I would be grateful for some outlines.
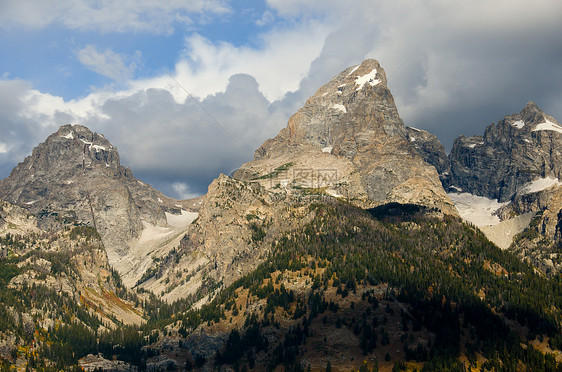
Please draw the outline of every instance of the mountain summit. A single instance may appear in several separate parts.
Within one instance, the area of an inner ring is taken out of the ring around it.
[[[452,183],[463,190],[474,194],[496,199],[502,202],[511,199],[517,192],[521,192],[530,183],[539,179],[560,179],[562,172],[562,127],[556,119],[542,111],[534,102],[529,102],[520,113],[506,116],[496,124],[489,125],[482,136],[465,137],[461,136],[455,140],[450,156],[452,172]]]
[[[0,181],[0,197],[8,202],[22,206],[38,217],[38,225],[44,229],[56,229],[68,223],[85,224],[96,228],[101,236],[108,255],[109,261],[124,277],[125,282],[129,284],[135,281],[139,275],[137,265],[146,266],[145,259],[136,250],[147,228],[168,226],[167,213],[183,216],[188,208],[181,206],[186,203],[170,199],[151,187],[134,178],[131,171],[121,165],[118,151],[103,135],[93,132],[81,125],[66,125],[61,127],[33,150],[32,154],[14,168],[9,177]]]
[[[234,176],[245,180],[258,181],[268,189],[289,190],[297,188],[316,189],[336,197],[344,197],[360,207],[374,207],[391,202],[416,204],[436,209],[449,214],[456,214],[441,185],[438,174],[433,166],[427,163],[412,142],[396,108],[391,92],[388,88],[385,72],[376,60],[370,59],[356,66],[344,70],[310,97],[302,108],[290,118],[287,126],[274,138],[266,141],[256,152],[253,160],[243,166]]]

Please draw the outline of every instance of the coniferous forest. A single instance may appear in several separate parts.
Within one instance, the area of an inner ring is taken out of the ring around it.
[[[126,290],[115,272],[112,277],[119,295],[137,303],[147,320],[142,326],[112,326],[64,293],[37,286],[18,291],[5,285],[23,269],[21,263],[35,254],[51,262],[51,275],[73,276],[73,253],[44,253],[33,251],[22,257],[7,255],[0,264],[0,332],[17,338],[18,347],[2,362],[3,370],[10,370],[18,354],[27,360],[27,368],[40,371],[71,370],[78,367],[78,359],[90,354],[123,361],[141,370],[147,369],[147,362],[158,356],[168,356],[164,368],[170,370],[214,369],[255,370],[427,370],[468,370],[472,368],[494,371],[539,370],[562,370],[562,363],[556,361],[555,354],[562,349],[562,285],[560,277],[547,278],[509,252],[501,250],[488,241],[476,228],[450,216],[438,217],[418,206],[397,204],[367,211],[335,201],[308,205],[309,212],[314,218],[303,229],[285,234],[274,243],[267,259],[254,270],[227,287],[215,283],[207,292],[213,300],[200,307],[192,308],[198,297],[170,304]],[[36,319],[30,322],[16,316],[31,308],[44,309],[60,320],[45,330]],[[81,250],[95,249],[100,239],[90,229],[76,228],[70,234],[72,239],[81,241]],[[1,243],[6,247],[32,243],[22,237],[6,236]]]

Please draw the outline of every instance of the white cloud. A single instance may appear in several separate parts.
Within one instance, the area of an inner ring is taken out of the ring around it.
[[[0,153],[7,153],[9,150],[9,148],[7,144],[0,142]]]
[[[32,29],[40,29],[51,24],[59,24],[71,30],[91,30],[105,32],[121,32],[140,31],[162,33],[172,33],[174,23],[191,24],[193,16],[220,14],[231,12],[223,0],[192,0],[188,1],[178,0],[164,1],[142,0],[137,1],[129,0],[90,1],[86,0],[74,0],[46,1],[42,0],[14,1],[0,1],[0,27],[21,26]]]
[[[270,102],[260,93],[256,80],[248,75],[236,75],[231,77],[224,92],[208,96],[200,102],[222,126],[217,125],[204,110],[191,100],[177,102],[169,91],[157,88],[113,92],[109,91],[97,91],[80,100],[66,101],[62,98],[37,91],[26,84],[15,81],[0,82],[0,129],[5,134],[2,140],[11,144],[11,148],[5,147],[9,161],[13,167],[30,153],[31,149],[62,125],[69,123],[86,125],[92,130],[103,134],[119,149],[123,164],[131,167],[137,176],[174,196],[183,198],[204,192],[209,182],[221,172],[228,172],[251,158],[254,150],[267,138],[275,135],[285,124],[293,109],[283,105],[271,106]],[[6,172],[7,165],[0,163],[0,170]],[[187,189],[181,189],[181,184],[185,184]]]
[[[254,23],[259,26],[263,26],[267,25],[271,23],[275,20],[275,15],[274,17],[273,13],[268,10],[263,13],[261,18]]]
[[[319,55],[324,40],[330,29],[324,25],[317,22],[307,22],[296,28],[287,30],[274,30],[260,36],[261,40],[261,47],[254,48],[245,46],[239,47],[223,42],[213,42],[198,34],[193,34],[185,39],[186,49],[183,56],[175,65],[175,70],[169,71],[180,84],[191,94],[198,97],[205,97],[225,90],[231,76],[240,73],[250,74],[258,81],[260,91],[271,101],[275,101],[287,93],[298,89],[300,81],[306,76],[313,60]],[[187,96],[184,90],[172,79],[165,73],[161,77],[130,82],[133,90],[147,89],[151,87],[164,89],[172,93],[177,102],[183,102]]]
[[[488,123],[510,113],[518,112],[529,99],[544,102],[550,94],[537,88],[551,86],[552,79],[560,81],[560,74],[553,73],[553,64],[562,57],[557,35],[561,32],[557,16],[562,13],[562,3],[545,0],[539,0],[531,6],[525,1],[487,1],[479,0],[468,2],[431,1],[413,4],[404,0],[390,2],[379,2],[372,6],[362,6],[360,16],[372,20],[371,32],[376,32],[379,36],[367,55],[378,58],[388,75],[400,68],[390,80],[389,85],[395,97],[400,114],[406,123],[419,125],[437,134],[447,147],[452,143],[452,139],[462,133],[469,135],[480,133]],[[548,111],[555,107],[542,107]]]
[[[177,196],[177,198],[182,199],[190,199],[199,196],[199,195],[200,194],[191,192],[187,184],[180,182],[173,182],[172,187]]]
[[[197,96],[205,96],[219,91],[223,91],[230,76],[237,73],[244,73],[254,76],[258,82],[260,89],[270,101],[277,100],[290,91],[297,90],[300,82],[307,74],[311,63],[319,54],[329,29],[322,24],[310,22],[291,30],[275,31],[262,36],[263,47],[259,49],[244,47],[237,47],[227,43],[214,43],[198,35],[193,35],[186,40],[187,48],[187,58],[177,64],[178,78],[189,91],[194,91]]]
[[[89,69],[97,73],[116,81],[123,81],[132,78],[137,66],[137,62],[141,56],[140,52],[138,50],[135,54],[128,65],[124,62],[124,57],[108,49],[102,52],[98,51],[94,45],[88,45],[76,52],[76,56],[83,65]]]

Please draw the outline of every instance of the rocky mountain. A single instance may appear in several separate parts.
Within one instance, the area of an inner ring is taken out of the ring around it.
[[[425,131],[405,127],[398,114],[382,68],[374,59],[342,71],[313,95],[275,138],[267,140],[232,177],[221,175],[211,183],[205,196],[188,202],[170,199],[133,177],[130,170],[120,165],[118,151],[101,135],[79,125],[61,127],[0,182],[0,224],[0,367],[42,370],[159,370],[439,370],[554,370],[562,368],[561,280],[544,275],[556,273],[557,240],[562,236],[562,187],[558,187],[558,122],[532,105],[488,128],[483,137],[459,138],[449,158],[436,137]],[[501,250],[472,225],[463,223],[459,216],[474,224],[499,229],[486,234],[514,241],[519,250]],[[496,160],[504,183],[491,167]],[[546,259],[552,259],[551,272],[545,272]]]
[[[253,160],[243,165],[234,177],[247,181],[258,182],[269,190],[291,191],[295,189],[320,190],[329,195],[344,198],[357,205],[364,207],[373,207],[392,202],[417,204],[436,209],[448,214],[456,214],[451,202],[445,194],[434,166],[425,161],[399,116],[391,93],[387,86],[385,72],[376,60],[367,60],[359,65],[344,70],[310,97],[302,108],[290,118],[287,126],[274,138],[266,141],[256,152]]]
[[[45,230],[58,229],[69,223],[76,222],[83,223],[96,229],[102,238],[111,265],[119,271],[127,284],[134,283],[152,261],[152,256],[167,253],[171,245],[154,241],[155,231],[166,229],[168,240],[174,235],[177,244],[188,221],[194,218],[187,203],[171,199],[149,186],[134,178],[130,169],[121,166],[118,151],[103,135],[91,132],[88,128],[78,125],[65,125],[36,147],[30,156],[14,168],[9,177],[0,181],[0,198],[23,207],[37,217],[38,226]],[[178,226],[171,226],[168,221],[172,215],[182,217],[175,219]],[[153,242],[147,250],[146,241]]]
[[[244,274],[255,268],[268,254],[275,239],[283,232],[298,228],[302,219],[306,220],[310,218],[306,211],[306,204],[299,209],[296,205],[297,200],[269,192],[257,183],[247,183],[221,175],[211,183],[196,220],[188,228],[178,247],[160,261],[142,277],[138,284],[140,288],[156,293],[169,302],[186,297],[197,299],[220,287],[230,284]]]
[[[393,203],[421,205],[433,213],[456,215],[456,211],[444,191],[434,164],[441,168],[449,165],[442,162],[443,147],[429,133],[405,128],[386,83],[385,73],[376,60],[366,60],[360,65],[346,69],[317,91],[296,114],[290,118],[287,126],[275,138],[267,140],[256,152],[253,160],[241,166],[232,179],[222,175],[211,184],[199,211],[198,219],[188,228],[180,246],[140,278],[139,287],[155,292],[168,301],[187,296],[198,297],[211,289],[231,284],[237,278],[255,268],[268,254],[281,234],[298,229],[314,215],[306,207],[316,201],[329,202],[339,199],[367,208]]]
[[[481,223],[481,227],[491,239],[504,248],[511,246],[524,258],[530,260],[545,273],[551,274],[562,270],[561,259],[558,255],[562,222],[562,184],[559,180],[562,169],[562,127],[556,119],[545,113],[534,102],[529,102],[520,113],[509,115],[487,127],[483,136],[466,137],[462,136],[456,139],[449,156],[451,165],[451,183],[455,190],[481,197],[479,201],[498,217],[493,227],[489,222]],[[466,193],[464,198],[451,195],[452,199],[471,207]],[[485,203],[486,198],[490,201],[496,199],[499,203]]]
[[[562,127],[556,119],[540,110],[535,103],[529,102],[520,113],[507,116],[498,122],[487,127],[483,136],[460,137],[455,140],[450,155],[452,183],[463,190],[473,194],[499,200],[501,202],[511,200],[516,193],[522,194],[532,192],[549,185],[555,185],[562,172]]]

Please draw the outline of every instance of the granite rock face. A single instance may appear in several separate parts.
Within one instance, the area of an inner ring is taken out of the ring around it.
[[[411,127],[406,127],[407,133],[407,137],[410,142],[427,163],[434,166],[438,173],[444,189],[448,190],[451,180],[451,163],[447,155],[443,146],[436,136],[426,131]]]
[[[11,203],[23,207],[37,217],[38,225],[43,230],[57,229],[66,224],[74,222],[86,224],[96,228],[101,236],[111,264],[129,252],[129,242],[139,237],[144,228],[143,221],[158,226],[165,226],[167,222],[165,212],[179,213],[180,207],[179,202],[165,196],[151,187],[134,178],[130,169],[121,166],[118,151],[103,135],[91,132],[88,128],[78,125],[64,125],[33,150],[32,154],[14,168],[8,177],[0,181],[0,197]]]
[[[85,311],[102,319],[106,327],[117,327],[120,323],[129,324],[139,324],[143,321],[142,310],[134,307],[134,304],[114,294],[127,292],[116,279],[109,264],[107,255],[98,235],[93,229],[82,226],[74,226],[56,231],[47,231],[37,228],[37,218],[24,209],[0,199],[0,239],[0,258],[9,257],[3,264],[18,268],[15,276],[9,276],[5,287],[28,294],[35,287],[42,294],[37,301],[31,301],[27,306],[17,309],[6,303],[0,303],[0,309],[3,313],[12,312],[17,318],[16,323],[21,317],[26,333],[32,333],[37,329],[46,329],[62,324],[70,319],[76,322],[86,321],[84,317],[65,317],[55,310],[64,305],[64,297],[56,298],[53,293],[62,295],[68,300],[80,305]]]
[[[529,102],[519,114],[508,115],[496,124],[492,124],[486,128],[483,136],[465,137],[461,136],[455,140],[450,156],[452,178],[451,183],[467,192],[501,201],[508,201],[534,180],[548,178],[555,179],[560,177],[562,170],[562,127],[556,119],[540,110],[535,103]]]
[[[283,233],[293,231],[312,219],[315,215],[308,208],[313,201],[319,201],[313,196],[298,196],[271,192],[256,182],[251,183],[220,175],[209,187],[197,219],[189,227],[179,246],[163,259],[151,277],[141,283],[140,287],[158,294],[165,300],[169,302],[191,295],[198,297],[207,293],[216,285],[228,285],[253,269],[267,257],[273,243]]]
[[[234,176],[244,180],[260,182],[266,189],[293,188],[321,189],[329,195],[341,196],[362,207],[373,207],[392,202],[417,204],[439,210],[445,213],[456,214],[442,187],[435,167],[427,163],[412,142],[398,113],[391,93],[387,86],[385,72],[376,60],[367,60],[357,66],[346,69],[317,91],[298,112],[290,118],[287,126],[274,138],[266,141],[256,152],[253,160],[243,166]]]

